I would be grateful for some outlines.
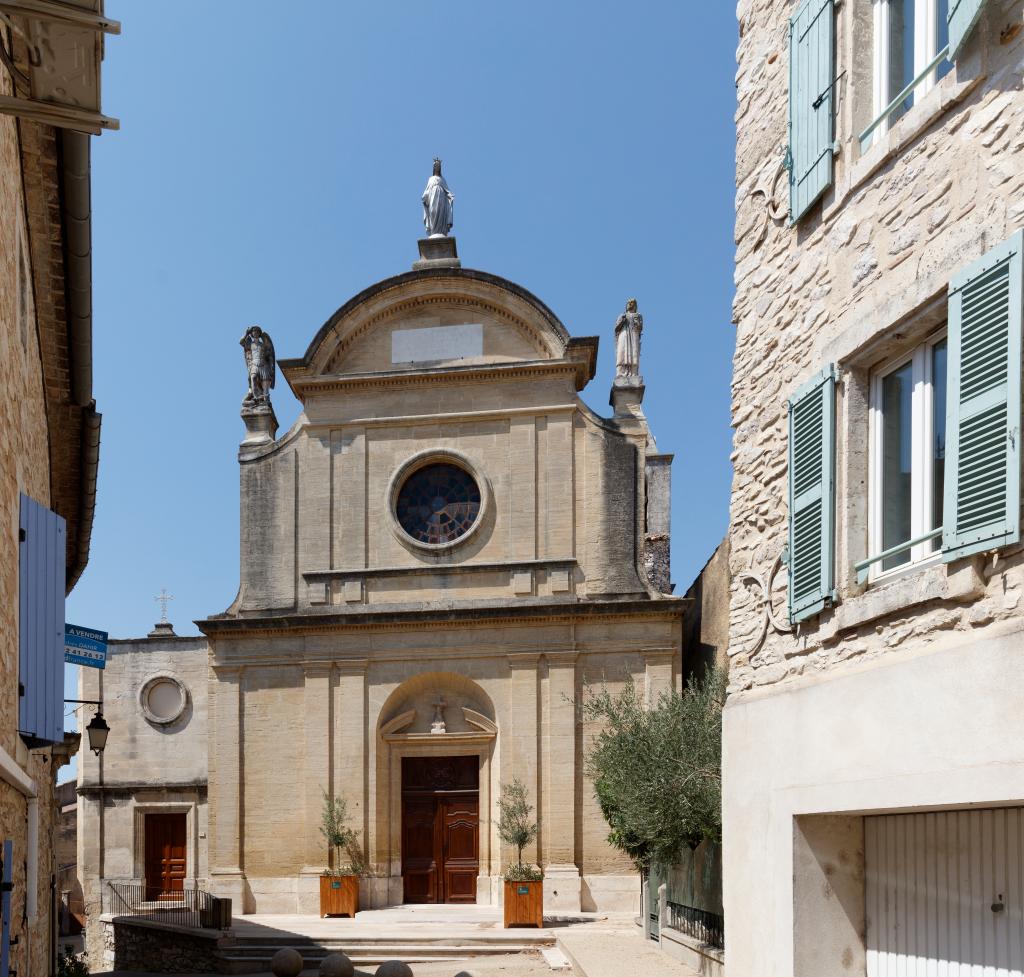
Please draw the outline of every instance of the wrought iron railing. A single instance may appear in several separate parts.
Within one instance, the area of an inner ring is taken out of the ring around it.
[[[724,950],[724,916],[669,901],[667,905],[669,926],[685,935],[716,948]]]
[[[141,883],[113,882],[109,884],[109,903],[106,911],[113,915],[140,918],[186,927],[210,929],[228,929],[231,924],[231,900],[218,898],[199,888],[197,884],[183,887],[182,891],[166,893],[157,888]]]

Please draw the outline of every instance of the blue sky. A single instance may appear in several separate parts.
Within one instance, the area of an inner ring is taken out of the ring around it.
[[[68,602],[67,620],[124,637],[145,634],[159,615],[153,597],[165,585],[175,597],[168,613],[180,634],[196,633],[192,620],[225,610],[238,588],[238,409],[246,387],[239,337],[254,322],[271,332],[279,357],[300,356],[319,327],[347,298],[378,280],[409,269],[422,231],[420,196],[435,154],[456,197],[454,232],[463,263],[525,285],[552,308],[572,334],[601,336],[598,373],[582,396],[605,415],[613,368],[613,325],[628,296],[636,296],[645,319],[642,371],[648,386],[644,406],[661,450],[674,453],[673,578],[683,592],[726,532],[730,478],[729,384],[731,353],[735,17],[733,3],[550,1],[505,3],[317,2],[107,0],[107,14],[123,22],[122,36],[108,38],[103,73],[104,112],[121,119],[121,130],[93,140],[95,394],[103,422],[97,512],[89,567]],[[285,384],[274,397],[283,432],[299,412]]]

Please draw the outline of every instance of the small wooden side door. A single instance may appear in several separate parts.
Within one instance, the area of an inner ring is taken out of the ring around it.
[[[182,813],[147,814],[145,818],[145,874],[146,898],[150,900],[172,898],[183,891],[187,868],[186,815]]]
[[[449,903],[475,903],[477,878],[479,869],[479,799],[475,797],[439,798],[443,878],[443,892],[442,901]]]

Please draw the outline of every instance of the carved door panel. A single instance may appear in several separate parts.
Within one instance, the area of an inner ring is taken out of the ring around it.
[[[479,867],[479,797],[442,798],[439,803],[439,817],[442,839],[442,878],[444,889],[444,901],[454,903],[476,903],[476,886]]]
[[[145,879],[147,899],[172,899],[183,890],[187,868],[186,815],[182,813],[146,814],[145,819]]]
[[[404,883],[404,901],[408,903],[433,903],[437,901],[438,868],[435,856],[435,801],[432,795],[419,797],[406,795],[403,799],[402,834],[402,867]]]

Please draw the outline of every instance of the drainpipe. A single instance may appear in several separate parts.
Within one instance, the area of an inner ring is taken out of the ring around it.
[[[100,437],[101,415],[96,412],[92,386],[92,293],[90,136],[83,133],[61,128],[58,134],[61,153],[62,187],[62,219],[65,248],[65,279],[69,344],[71,403],[82,409],[82,446],[77,543],[67,574],[66,588],[69,593],[84,570],[88,560],[95,507]]]

